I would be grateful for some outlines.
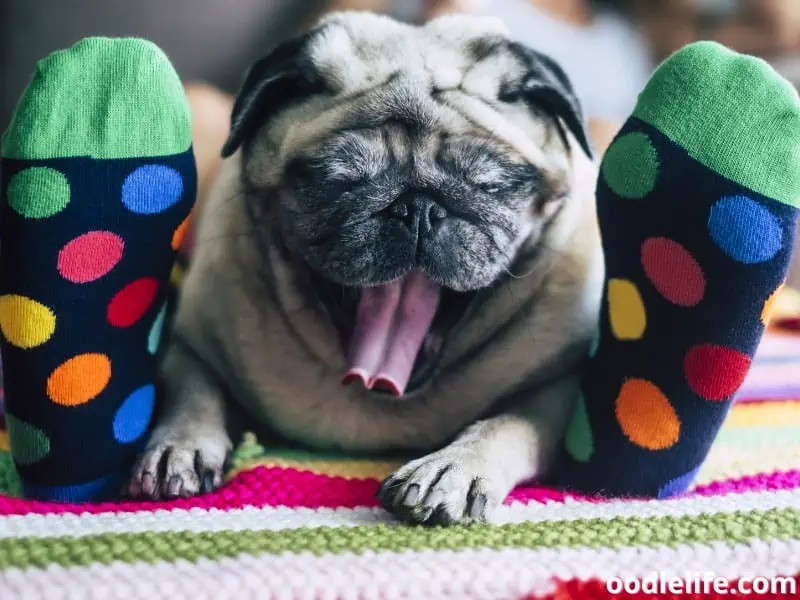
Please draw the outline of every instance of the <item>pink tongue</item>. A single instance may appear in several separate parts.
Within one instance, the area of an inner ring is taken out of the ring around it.
[[[358,308],[355,327],[349,349],[348,370],[342,381],[344,385],[360,379],[367,389],[379,388],[388,390],[398,397],[403,395],[411,375],[415,361],[435,315],[440,297],[440,287],[419,271],[413,271],[401,279],[384,285],[363,289]]]

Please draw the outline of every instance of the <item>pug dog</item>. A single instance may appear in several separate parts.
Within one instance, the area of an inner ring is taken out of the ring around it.
[[[136,497],[167,498],[200,494],[220,485],[237,424],[309,447],[372,454],[395,452],[418,456],[384,481],[379,493],[384,508],[405,521],[426,524],[486,521],[515,485],[549,472],[579,390],[579,373],[595,333],[605,274],[593,196],[597,172],[580,107],[565,73],[551,59],[511,40],[500,21],[460,15],[442,17],[417,27],[365,12],[330,15],[307,34],[282,44],[252,67],[235,102],[221,173],[202,209],[191,265],[185,277],[161,370],[163,408],[147,446],[134,469],[129,492]]]

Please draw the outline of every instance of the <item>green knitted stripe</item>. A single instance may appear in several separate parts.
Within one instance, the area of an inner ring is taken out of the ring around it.
[[[677,52],[660,65],[639,97],[634,116],[658,129],[700,163],[727,178],[758,193],[796,207],[800,206],[800,104],[796,89],[763,60],[739,54],[713,42],[696,42]]]
[[[273,446],[266,447],[259,443],[255,435],[251,432],[245,432],[241,444],[233,451],[232,464],[233,468],[239,468],[257,459],[281,459],[302,462],[316,463],[328,461],[347,461],[357,465],[359,461],[366,461],[371,463],[377,461],[388,461],[407,462],[419,457],[414,455],[393,453],[383,455],[349,453],[330,451],[308,451],[296,448]]]
[[[172,155],[185,152],[191,145],[190,110],[179,78],[163,51],[148,41],[130,38],[116,39],[95,37],[86,39],[66,50],[56,52],[38,63],[36,71],[18,104],[10,126],[3,139],[2,156],[15,159],[42,159],[85,156],[101,159],[130,158]]]
[[[593,519],[550,522],[530,522],[500,526],[469,526],[431,528],[391,526],[322,528],[267,531],[182,532],[104,535],[80,537],[1,539],[0,544],[0,568],[45,567],[53,563],[63,566],[85,566],[95,563],[108,564],[114,561],[153,563],[157,561],[220,559],[246,553],[250,555],[309,552],[315,554],[376,551],[439,550],[458,550],[472,548],[547,548],[564,547],[583,548],[674,545],[685,543],[744,542],[752,540],[795,539],[800,537],[800,509],[774,509],[770,510],[682,517]]]

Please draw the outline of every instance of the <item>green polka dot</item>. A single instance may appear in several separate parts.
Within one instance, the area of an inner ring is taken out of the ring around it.
[[[0,493],[14,497],[18,497],[22,496],[22,489],[19,477],[10,454],[0,451]]]
[[[601,169],[606,182],[617,195],[629,199],[639,199],[650,193],[655,187],[658,174],[659,164],[657,152],[648,137],[642,133],[635,132],[623,136],[617,139],[608,150],[603,160]]]
[[[70,201],[70,186],[66,178],[61,172],[49,167],[31,167],[17,173],[11,178],[8,188],[8,203],[19,214],[26,218],[41,219],[50,217],[64,210]]]
[[[44,459],[50,452],[50,441],[43,431],[6,413],[5,417],[8,429],[12,453],[15,461],[21,465],[29,465]]]
[[[579,462],[588,462],[594,452],[594,446],[593,437],[584,398],[582,393],[578,400],[573,416],[566,433],[565,442],[566,449],[573,459]]]

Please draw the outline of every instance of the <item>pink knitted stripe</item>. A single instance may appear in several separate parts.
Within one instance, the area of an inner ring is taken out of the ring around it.
[[[759,491],[776,491],[800,488],[800,469],[768,473],[762,473],[757,475],[719,481],[699,486],[692,491],[692,495],[711,496]]]
[[[683,495],[684,497],[699,496],[716,496],[749,492],[779,491],[800,488],[800,470],[791,470],[775,472],[724,480],[702,485]],[[584,502],[604,502],[608,499],[565,493],[551,488],[535,487],[520,487],[512,492],[506,503],[515,501],[524,503],[537,502],[563,502],[567,499],[578,500]]]
[[[322,508],[373,506],[379,505],[375,497],[379,482],[374,479],[348,479],[323,475],[292,469],[259,467],[240,473],[227,485],[212,493],[197,497],[167,501],[143,502],[111,502],[92,504],[73,504],[32,501],[0,496],[0,515],[18,514],[81,513],[135,512],[193,508],[230,510],[250,506],[276,506]]]
[[[284,506],[292,508],[348,508],[377,506],[376,492],[380,481],[374,479],[347,479],[291,469],[258,467],[239,474],[225,487],[213,493],[198,497],[164,502],[130,502],[87,504],[66,504],[31,501],[0,496],[0,515],[82,513],[112,513],[196,508],[228,510],[252,506]],[[800,469],[730,480],[702,486],[689,495],[712,496],[757,491],[772,491],[800,488]],[[566,493],[543,487],[524,487],[513,491],[506,502],[540,503],[549,502],[563,502],[567,499],[601,503],[605,500]]]

